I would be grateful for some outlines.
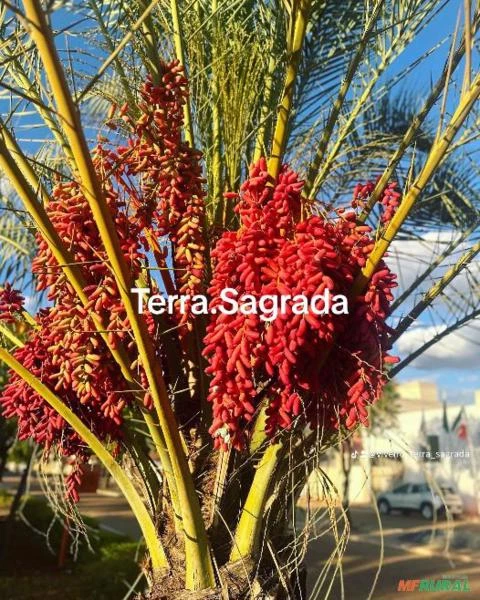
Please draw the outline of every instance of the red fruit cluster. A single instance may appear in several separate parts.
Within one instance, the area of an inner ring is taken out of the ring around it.
[[[401,194],[397,190],[398,186],[396,182],[389,182],[382,192],[379,199],[379,204],[383,209],[380,219],[382,224],[387,224],[393,217],[401,201]],[[355,186],[353,194],[352,207],[356,208],[358,207],[363,208],[375,188],[376,184],[371,181],[367,181],[366,183],[359,183]]]
[[[140,116],[135,120],[128,114],[128,106],[121,107],[120,114],[133,133],[127,146],[118,148],[116,152],[111,152],[109,158],[117,177],[130,180],[135,177],[140,184],[135,192],[130,194],[130,201],[135,210],[131,218],[156,239],[167,236],[172,246],[173,264],[175,271],[176,292],[185,295],[193,295],[199,292],[204,274],[204,230],[205,208],[201,162],[201,154],[182,140],[183,110],[188,94],[187,82],[182,66],[176,61],[163,65],[163,74],[160,84],[155,85],[150,76],[141,90]],[[188,311],[183,315],[179,315],[181,323],[191,324]]]
[[[74,503],[78,502],[80,498],[78,491],[82,483],[83,476],[83,472],[81,468],[80,463],[77,461],[72,465],[70,473],[67,476],[65,480],[65,484],[67,495]]]
[[[122,439],[123,411],[134,399],[89,314],[88,309],[92,309],[104,322],[113,347],[122,342],[134,361],[136,354],[129,323],[104,251],[97,226],[80,186],[74,182],[56,184],[46,209],[50,219],[81,271],[86,283],[85,291],[90,300],[87,307],[82,306],[42,236],[37,234],[38,252],[33,262],[33,271],[37,278],[37,290],[48,290],[48,298],[52,303],[52,307],[40,311],[36,318],[37,323],[25,345],[14,352],[17,360],[59,396],[62,400],[100,439],[120,443]],[[75,455],[79,461],[89,457],[88,449],[72,428],[21,378],[12,373],[0,399],[5,417],[18,417],[19,439],[31,438],[48,449],[54,445],[64,456]],[[143,255],[140,248],[139,233],[132,225],[124,209],[125,203],[110,181],[105,179],[101,148],[93,160],[97,174],[102,181],[103,193],[114,221],[122,252],[134,278],[139,276]],[[68,487],[69,493],[74,500],[77,496],[70,479]]]
[[[239,231],[224,233],[213,252],[214,272],[209,292],[212,298],[210,308],[215,310],[207,329],[204,354],[209,358],[208,372],[212,375],[209,398],[213,405],[214,420],[211,429],[217,446],[233,445],[238,448],[244,447],[249,423],[258,407],[259,396],[268,400],[266,429],[270,436],[283,429],[288,429],[296,417],[303,413],[311,425],[332,429],[344,425],[349,428],[367,421],[367,406],[378,398],[386,381],[383,365],[396,359],[388,356],[388,329],[385,323],[396,278],[384,264],[380,264],[365,293],[351,302],[350,315],[296,313],[290,300],[286,312],[270,322],[261,321],[259,314],[225,314],[217,310],[221,302],[220,293],[223,288],[234,288],[240,296],[247,293],[258,299],[262,296],[301,295],[311,298],[330,289],[331,295],[342,294],[348,296],[360,268],[364,266],[374,244],[370,227],[357,224],[355,210],[338,210],[329,219],[315,215],[300,221],[302,183],[291,169],[284,167],[275,182],[268,174],[265,159],[250,168],[250,177],[242,186],[237,207],[241,223]]]
[[[23,308],[24,299],[20,292],[12,288],[10,283],[5,283],[4,288],[0,292],[0,321],[8,323],[14,323],[16,319],[17,314],[21,312]]]
[[[145,374],[139,360],[130,325],[92,213],[80,185],[75,180],[56,184],[46,208],[49,218],[82,274],[89,303],[83,306],[42,236],[37,234],[38,252],[32,264],[39,290],[47,290],[52,306],[36,315],[37,326],[24,346],[15,352],[16,358],[55,393],[100,439],[112,442],[120,449],[124,411],[134,400],[129,388],[90,316],[90,309],[101,319],[108,333],[109,344],[114,347],[123,345],[139,382],[145,388],[144,405],[151,409],[151,400]],[[128,125],[129,135],[127,146],[115,147],[103,140],[93,151],[93,164],[115,227],[122,253],[129,269],[132,283],[137,280],[147,260],[145,251],[152,236],[157,259],[166,259],[160,248],[159,238],[166,236],[173,246],[178,292],[186,294],[197,291],[203,275],[203,233],[204,203],[199,154],[181,140],[182,113],[187,93],[186,82],[181,68],[176,62],[162,65],[163,77],[157,86],[149,78],[141,90],[140,114],[134,119],[125,107],[120,110],[120,117]],[[0,398],[4,416],[18,418],[20,439],[31,438],[48,449],[54,445],[64,455],[74,455],[78,461],[86,460],[90,454],[82,441],[57,413],[15,373],[11,373],[9,381]],[[6,286],[0,297],[0,318],[6,320],[21,308],[21,297]],[[144,317],[160,363],[164,351],[153,317],[147,313]],[[67,481],[68,494],[76,500],[79,477],[76,470]],[[151,286],[156,293],[158,284],[152,279]]]

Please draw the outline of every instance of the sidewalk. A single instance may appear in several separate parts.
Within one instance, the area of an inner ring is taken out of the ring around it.
[[[127,502],[122,496],[104,495],[100,493],[82,493],[79,504],[79,511],[86,516],[94,518],[98,521],[101,527],[110,531],[128,536],[136,540],[141,537],[140,529],[135,518],[133,516]],[[15,493],[20,477],[19,475],[5,475],[1,486],[13,493]],[[42,495],[41,488],[33,477],[30,490],[31,495]]]

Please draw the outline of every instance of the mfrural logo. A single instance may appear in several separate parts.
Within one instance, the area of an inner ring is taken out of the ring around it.
[[[415,579],[399,580],[398,584],[397,591],[402,592],[415,592],[413,591],[434,592],[446,591],[455,592],[469,592],[470,590],[468,578],[455,579],[451,578],[433,579]]]

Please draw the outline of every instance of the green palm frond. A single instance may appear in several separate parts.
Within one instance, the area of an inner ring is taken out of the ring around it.
[[[17,208],[13,193],[4,179],[0,179],[0,282],[7,281],[20,288],[28,287],[31,282],[30,267],[35,248],[33,229],[29,226],[29,222],[24,212]]]
[[[415,227],[435,228],[442,225],[450,225],[461,230],[478,218],[480,207],[480,190],[477,173],[471,168],[464,148],[459,144],[438,168],[410,215],[410,223]],[[400,142],[419,110],[418,102],[411,93],[403,91],[398,94],[384,96],[378,104],[369,108],[365,113],[364,124],[355,137],[357,147],[352,151],[341,175],[345,185],[354,180],[360,180],[365,177],[365,164],[371,164],[370,177],[380,174],[386,161]],[[404,155],[394,174],[401,190],[405,189],[410,181],[419,171],[434,143],[436,135],[435,126],[427,120],[417,132],[413,144]]]

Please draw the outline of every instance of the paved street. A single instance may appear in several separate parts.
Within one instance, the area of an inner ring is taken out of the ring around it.
[[[403,597],[413,600],[424,600],[430,596],[438,600],[454,600],[458,597],[478,600],[480,596],[480,523],[467,520],[448,522],[444,519],[433,525],[414,515],[393,514],[382,518],[383,540],[383,554],[382,567],[372,596],[372,600],[398,600]],[[342,599],[341,582],[343,578],[345,600],[367,600],[377,575],[379,559],[382,555],[382,535],[376,515],[370,507],[353,508],[352,515],[353,526],[349,542],[346,547],[341,569],[337,570],[330,598],[336,600]],[[451,592],[397,592],[399,580],[458,578],[467,576],[471,593]],[[335,546],[333,535],[329,534],[311,542],[307,557],[309,570],[308,585],[310,591],[315,593],[315,584]],[[317,590],[318,594],[310,597],[323,600],[337,564],[333,558],[326,582]],[[317,534],[329,527],[326,519],[317,526]]]
[[[435,524],[430,524],[414,514],[408,516],[394,514],[382,517],[381,528],[372,507],[355,507],[352,511],[352,530],[340,568],[336,556],[330,557],[336,545],[334,535],[327,532],[330,526],[327,515],[319,521],[313,534],[319,537],[311,542],[307,555],[308,572],[308,587],[313,599],[324,600],[336,569],[329,600],[342,600],[342,580],[345,600],[367,600],[377,575],[379,560],[383,553],[382,567],[371,600],[398,600],[403,597],[413,600],[424,600],[430,596],[436,600],[480,599],[480,523],[476,520],[464,520],[449,522],[442,518]],[[80,510],[83,514],[96,518],[103,527],[138,538],[139,529],[123,498],[93,494],[82,494]],[[450,592],[397,592],[399,580],[458,578],[468,577],[470,593]],[[18,477],[5,477],[4,485],[13,490],[18,481]],[[304,521],[305,512],[300,508],[297,512],[297,524],[300,529]],[[324,573],[327,562],[329,566],[322,585],[316,585]],[[40,493],[39,487],[33,484],[32,493]],[[342,523],[338,522],[338,529],[341,536]]]

